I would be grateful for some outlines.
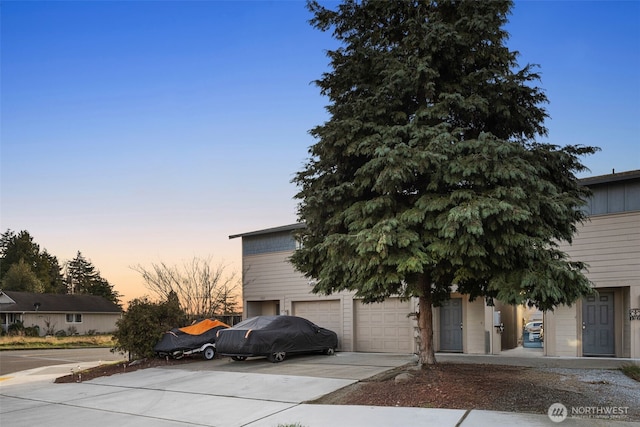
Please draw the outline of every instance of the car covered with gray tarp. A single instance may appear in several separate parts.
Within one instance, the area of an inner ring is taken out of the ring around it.
[[[219,355],[230,356],[235,360],[244,360],[248,357],[255,356],[266,356],[271,362],[279,362],[285,359],[287,355],[305,353],[316,353],[333,354],[338,345],[338,338],[335,332],[319,326],[308,320],[297,316],[279,315],[272,316],[258,316],[250,318],[228,329],[222,329],[218,331],[216,341],[216,348]]]

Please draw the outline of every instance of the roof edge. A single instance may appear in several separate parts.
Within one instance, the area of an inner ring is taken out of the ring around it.
[[[303,222],[292,224],[276,227],[248,232],[231,235],[230,234],[229,239],[232,239],[240,237],[246,237],[274,233],[278,232],[291,231],[303,228],[307,225]]]
[[[627,180],[638,179],[640,178],[640,170],[631,170],[633,171],[628,171],[616,173],[614,172],[610,174],[582,178],[578,180],[580,184],[587,186],[596,184],[600,184]]]
[[[631,170],[633,171],[628,171],[603,175],[582,178],[577,180],[580,184],[586,186],[605,183],[636,179],[640,179],[640,170]],[[299,222],[297,223],[264,229],[230,235],[228,239],[232,239],[240,237],[247,237],[274,233],[287,231],[291,231],[303,228],[307,225],[303,222]]]

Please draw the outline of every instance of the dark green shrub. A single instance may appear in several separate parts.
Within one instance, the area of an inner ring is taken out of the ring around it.
[[[7,331],[8,335],[15,336],[20,336],[24,335],[24,330],[25,328],[22,321],[16,321],[8,326]]]
[[[35,325],[33,326],[24,328],[24,335],[27,337],[39,337],[40,335],[40,330],[39,326]]]
[[[164,332],[177,326],[184,326],[176,322],[184,320],[184,313],[169,302],[161,303],[153,303],[145,297],[131,301],[127,310],[117,324],[117,329],[114,333],[114,339],[116,343],[112,351],[129,352],[129,359],[153,357],[155,354],[153,350],[154,345],[159,341]]]

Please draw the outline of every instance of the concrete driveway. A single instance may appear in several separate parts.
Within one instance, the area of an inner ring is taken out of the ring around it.
[[[413,355],[399,355],[351,353],[338,353],[334,356],[314,356],[292,357],[277,365],[258,358],[239,363],[226,359],[146,369],[80,383],[58,384],[43,380],[20,381],[21,376],[0,383],[0,419],[2,424],[14,427],[88,425],[95,427],[127,426],[132,427],[222,426],[229,427],[274,427],[295,424],[306,427],[343,426],[362,427],[402,426],[407,427],[476,427],[502,425],[535,426],[556,426],[546,415],[524,414],[456,409],[316,405],[303,402],[318,398],[360,380],[413,361]],[[566,419],[562,426],[628,426],[636,424],[604,420]]]
[[[272,363],[263,357],[250,358],[244,361],[234,361],[226,357],[209,361],[200,361],[184,365],[172,366],[167,366],[166,369],[176,369],[202,372],[219,371],[242,373],[303,376],[322,378],[329,378],[349,380],[362,380],[403,365],[416,362],[414,356],[410,355],[387,354],[381,353],[365,353],[339,352],[332,356],[318,355],[307,355],[289,356],[285,361],[278,363]]]
[[[275,365],[262,358],[249,359],[243,362],[235,362],[226,358],[215,360],[140,370],[122,375],[100,378],[82,383],[54,384],[48,381],[0,382],[0,419],[15,427],[39,425],[61,426],[89,424],[93,427],[118,425],[137,426],[173,426],[182,425],[221,426],[278,425],[269,418],[287,416],[282,413],[298,406],[303,402],[315,399],[363,379],[411,362],[412,355],[385,355],[346,353],[338,353],[333,356],[306,356],[292,357]],[[439,425],[455,425],[465,411],[443,412],[451,421]],[[293,424],[300,421],[295,419],[311,414],[308,410],[300,414],[293,414],[288,423]],[[309,405],[322,412],[327,412],[322,405]]]

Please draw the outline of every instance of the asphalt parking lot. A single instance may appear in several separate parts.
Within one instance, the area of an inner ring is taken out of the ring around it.
[[[79,349],[39,349],[17,350],[6,350],[0,351],[0,376],[4,376],[12,373],[65,364],[79,364],[101,362],[107,362],[123,360],[126,357],[121,353],[114,353],[108,348],[81,348]]]

